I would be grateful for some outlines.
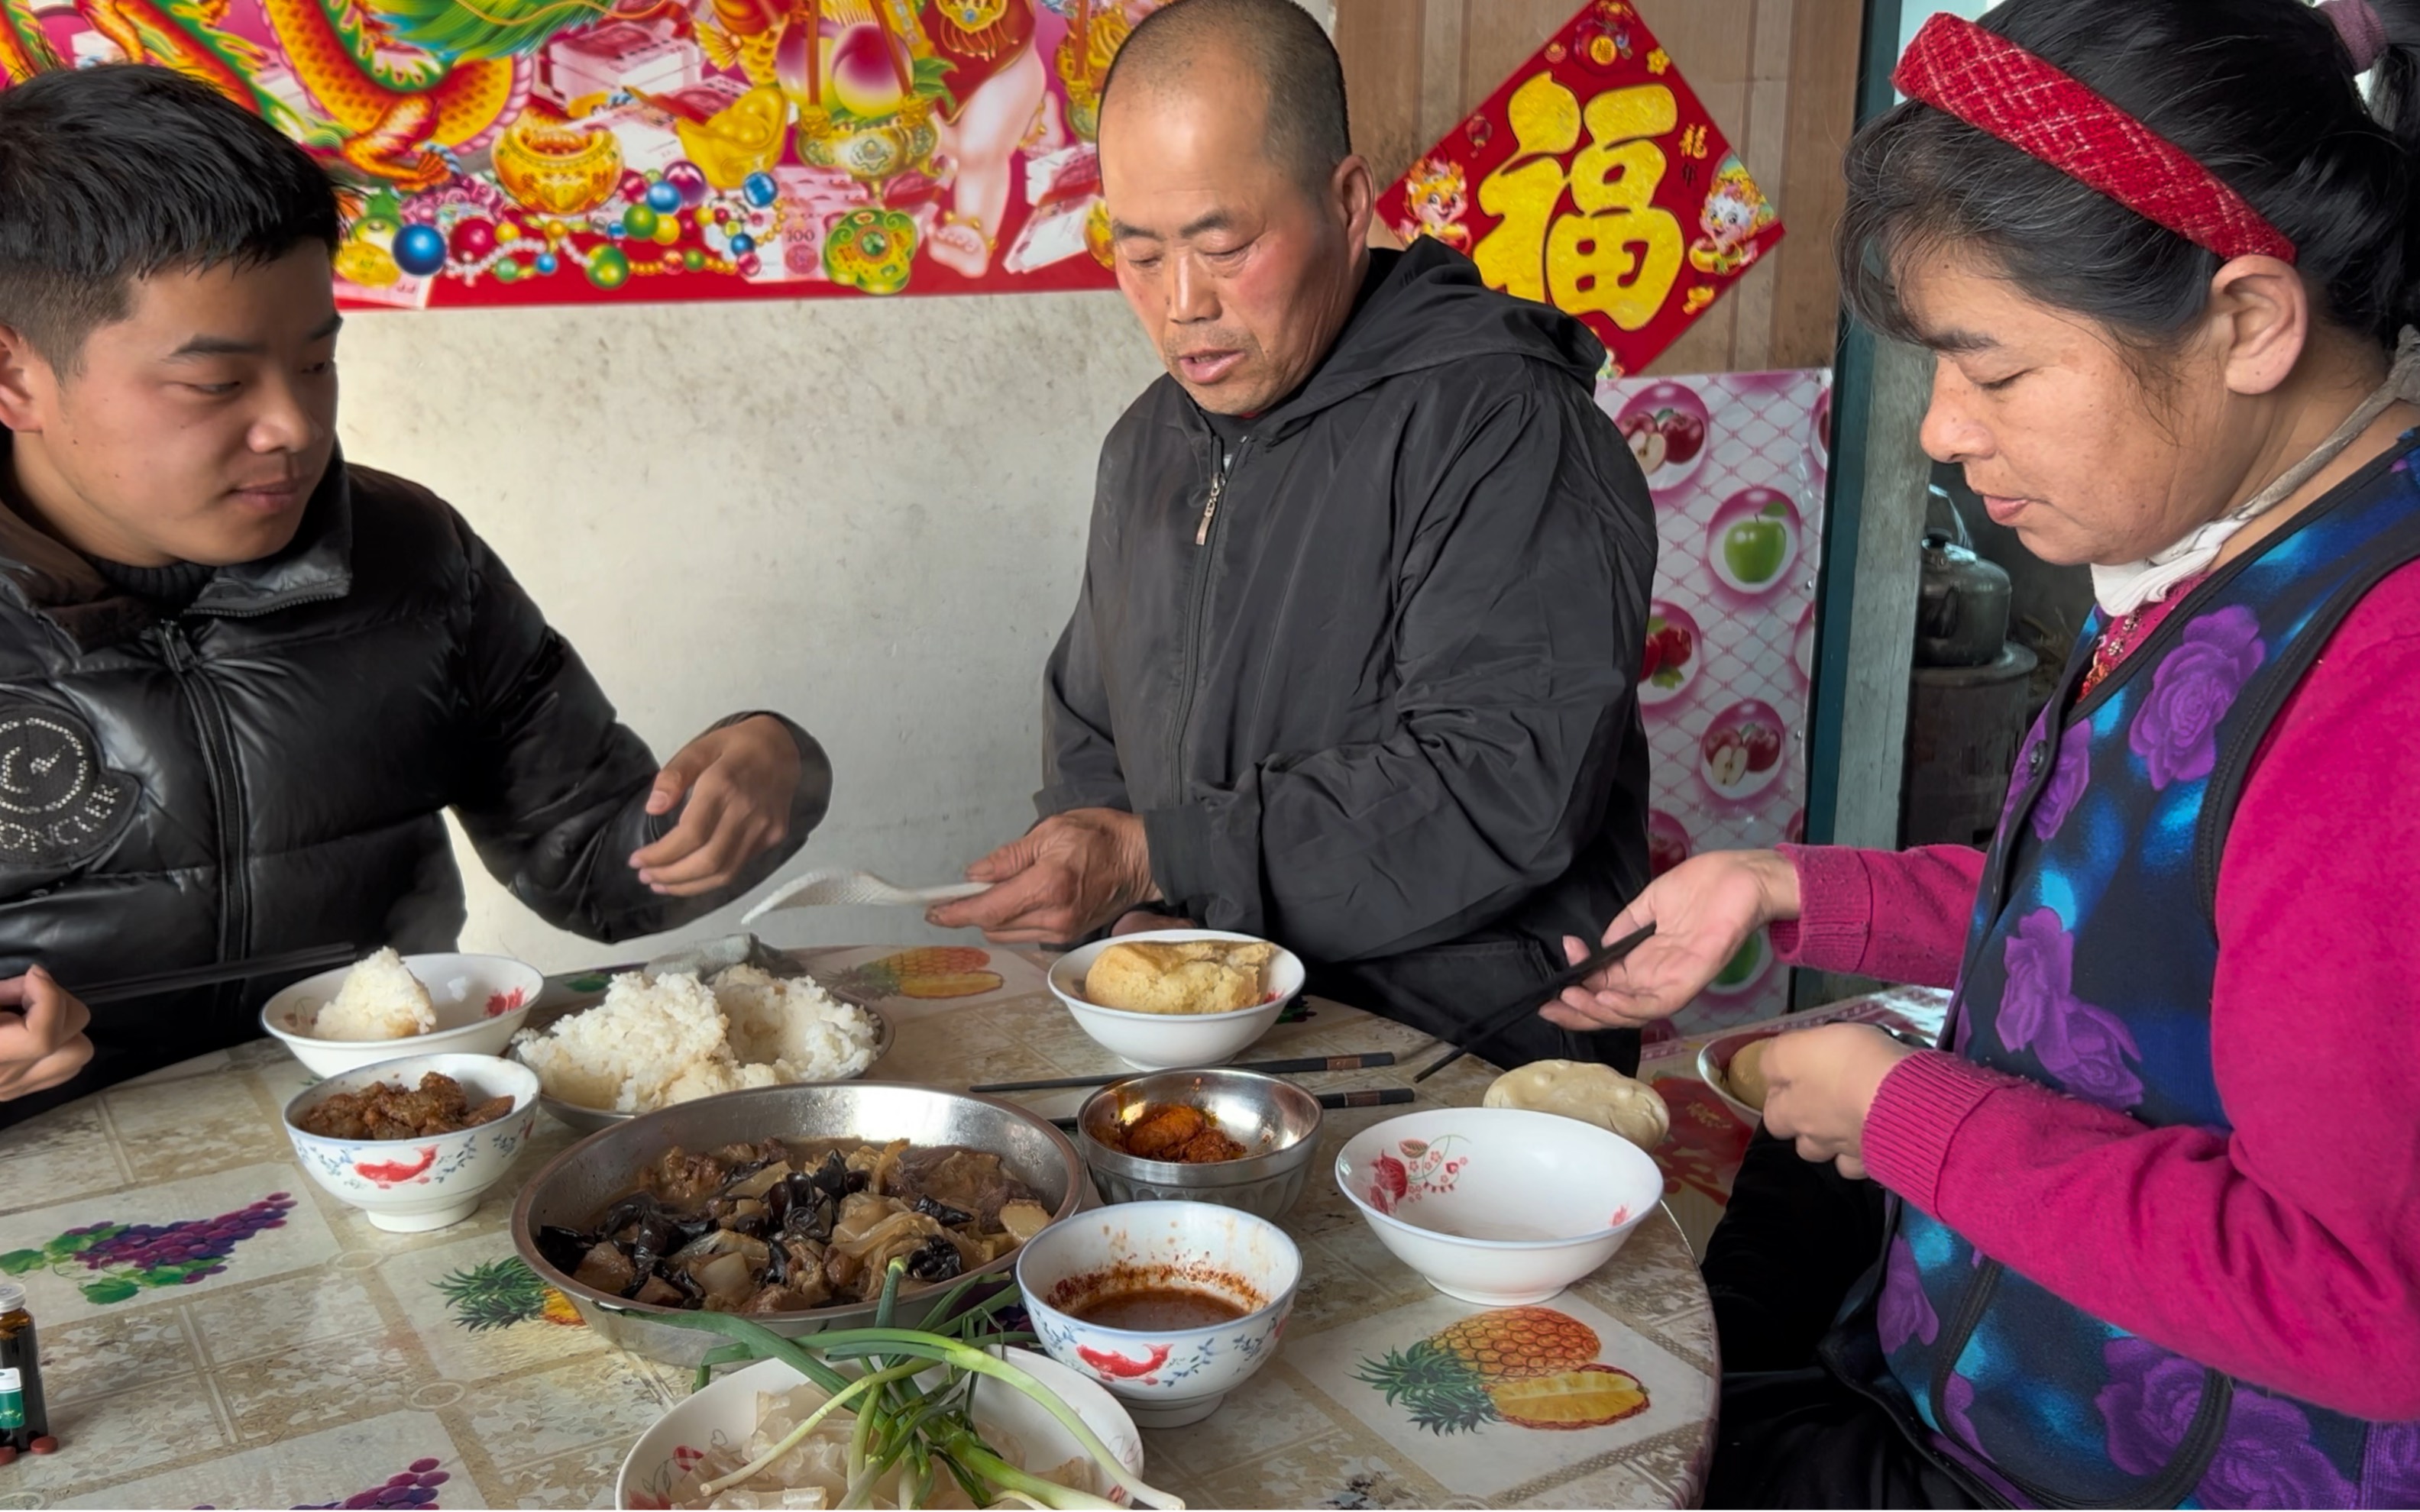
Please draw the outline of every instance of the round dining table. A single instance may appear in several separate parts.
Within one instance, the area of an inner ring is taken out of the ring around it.
[[[517,1186],[579,1136],[544,1117],[515,1167],[465,1222],[425,1235],[384,1233],[305,1176],[282,1132],[282,1110],[312,1079],[275,1041],[258,1041],[190,1061],[0,1130],[0,1273],[28,1288],[57,1452],[0,1465],[0,1507],[612,1507],[617,1467],[643,1430],[690,1390],[690,1373],[612,1349],[516,1256],[508,1220]],[[1438,1294],[1385,1249],[1331,1178],[1335,1148],[1375,1121],[1423,1107],[1477,1105],[1497,1069],[1471,1057],[1416,1088],[1416,1103],[1328,1111],[1306,1194],[1281,1222],[1303,1252],[1305,1272],[1280,1353],[1205,1422],[1144,1434],[1147,1479],[1199,1507],[1675,1507],[1697,1504],[1713,1447],[1718,1365],[1710,1301],[1680,1227],[1659,1210],[1600,1271],[1540,1305],[1491,1311]],[[895,1039],[871,1078],[945,1088],[1120,1072],[1049,993],[1037,957],[962,947],[863,947],[796,952],[818,981],[886,1016]],[[1437,1044],[1421,1033],[1332,1001],[1305,999],[1242,1058],[1389,1057],[1392,1064],[1301,1075],[1314,1091],[1404,1089]],[[241,1233],[214,1274],[122,1262],[108,1240],[131,1226]],[[1487,1347],[1454,1392],[1401,1391],[1404,1352],[1422,1341]],[[1086,1093],[1080,1088],[1007,1094],[1048,1118],[1071,1114]],[[551,979],[545,1005],[601,991],[603,969]]]

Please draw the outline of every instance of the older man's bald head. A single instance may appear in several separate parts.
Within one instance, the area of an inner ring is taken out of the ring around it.
[[[1113,101],[1132,105],[1152,95],[1190,95],[1205,89],[1232,95],[1238,78],[1257,87],[1256,104],[1265,112],[1263,141],[1265,153],[1308,192],[1322,192],[1351,149],[1342,62],[1322,27],[1294,0],[1172,0],[1137,25],[1118,53],[1101,96],[1104,133]]]

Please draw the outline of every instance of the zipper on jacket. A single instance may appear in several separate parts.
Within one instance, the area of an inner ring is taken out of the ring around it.
[[[1196,548],[1207,546],[1226,481],[1227,466],[1223,464],[1213,477],[1195,538]]]
[[[1207,594],[1207,583],[1220,516],[1219,505],[1232,472],[1251,442],[1247,436],[1230,451],[1224,449],[1211,481],[1195,539],[1198,551],[1193,566],[1178,703],[1171,734],[1171,753],[1170,778],[1176,799],[1181,801],[1185,791],[1185,741],[1195,697]]]
[[[170,618],[159,624],[163,657],[194,717],[216,823],[219,878],[219,954],[222,962],[243,959],[249,933],[249,886],[242,836],[244,824],[237,783],[232,736],[219,694],[200,670],[183,621]],[[232,1014],[243,990],[243,983],[230,983],[219,990],[219,1011]]]

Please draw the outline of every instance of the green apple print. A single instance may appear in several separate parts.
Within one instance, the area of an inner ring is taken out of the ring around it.
[[[1764,947],[1761,934],[1752,934],[1741,949],[1714,979],[1713,985],[1727,987],[1738,985],[1750,978],[1760,963]]]
[[[1767,505],[1758,516],[1736,522],[1726,530],[1722,548],[1726,563],[1736,579],[1747,585],[1760,585],[1774,579],[1782,569],[1789,548],[1788,509],[1777,502]]]

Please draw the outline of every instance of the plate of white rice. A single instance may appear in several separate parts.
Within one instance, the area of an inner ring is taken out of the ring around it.
[[[891,1027],[876,1011],[837,999],[812,980],[777,978],[753,965],[737,965],[714,974],[623,972],[612,978],[601,1002],[516,1036],[511,1054],[538,1075],[547,1111],[576,1129],[594,1130],[633,1116],[719,1093],[774,1085],[854,1079],[863,1075],[891,1046]]]

